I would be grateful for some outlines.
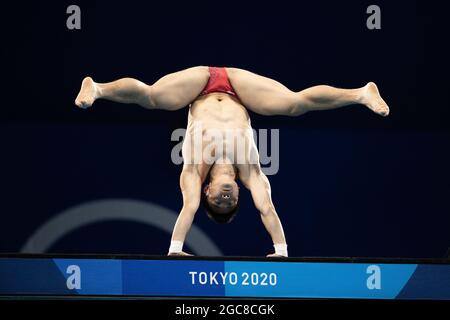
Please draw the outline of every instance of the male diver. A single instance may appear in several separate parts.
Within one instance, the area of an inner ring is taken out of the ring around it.
[[[105,99],[122,103],[134,103],[148,109],[160,109],[172,111],[189,106],[187,130],[182,149],[184,163],[180,178],[180,186],[183,198],[183,205],[173,230],[168,255],[190,255],[182,251],[184,241],[198,209],[201,203],[210,218],[219,223],[229,223],[237,213],[239,202],[239,189],[237,179],[250,191],[256,208],[266,229],[272,238],[275,250],[268,257],[288,257],[287,245],[282,225],[271,198],[271,189],[269,181],[261,169],[258,159],[258,153],[253,137],[249,115],[247,109],[259,114],[268,116],[275,115],[298,116],[310,111],[333,109],[356,104],[363,105],[381,116],[388,116],[389,108],[380,95],[376,85],[370,82],[363,87],[355,89],[341,89],[322,85],[295,92],[276,81],[242,69],[234,68],[198,66],[190,68],[164,76],[150,86],[133,78],[125,78],[109,83],[96,83],[89,76],[84,79],[74,104],[81,108],[88,108],[98,99]],[[210,144],[216,138],[218,132],[221,139],[220,143]],[[235,154],[240,140],[243,152]],[[201,138],[201,143],[195,143],[196,136]]]

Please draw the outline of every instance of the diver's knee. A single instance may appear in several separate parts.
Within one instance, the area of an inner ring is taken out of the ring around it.
[[[147,85],[143,90],[139,100],[139,103],[142,107],[150,109],[155,109],[157,108],[157,104],[155,98],[155,89],[153,85]]]
[[[286,115],[295,117],[304,114],[309,111],[307,106],[308,106],[306,99],[301,93],[297,92],[291,92],[293,93],[289,93],[286,97],[287,110]]]

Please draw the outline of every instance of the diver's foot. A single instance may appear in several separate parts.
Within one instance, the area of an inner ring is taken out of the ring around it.
[[[92,78],[90,77],[86,77],[82,82],[81,88],[79,93],[75,101],[75,104],[79,107],[84,109],[92,106],[97,97],[97,90],[96,85]]]
[[[377,87],[375,83],[370,82],[364,87],[364,91],[362,99],[362,103],[366,105],[370,109],[376,113],[380,115],[385,117],[389,115],[390,110],[388,106],[385,102],[380,95]]]

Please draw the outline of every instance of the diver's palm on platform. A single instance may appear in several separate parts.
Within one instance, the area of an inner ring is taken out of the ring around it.
[[[168,256],[193,256],[193,254],[189,254],[184,252],[171,252],[173,253],[169,253]]]

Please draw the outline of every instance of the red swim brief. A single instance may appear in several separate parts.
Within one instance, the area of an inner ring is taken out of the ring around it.
[[[217,92],[221,92],[226,93],[235,97],[238,98],[238,97],[229,80],[227,72],[224,67],[209,67],[210,77],[206,86],[199,96],[202,96],[210,93]]]

